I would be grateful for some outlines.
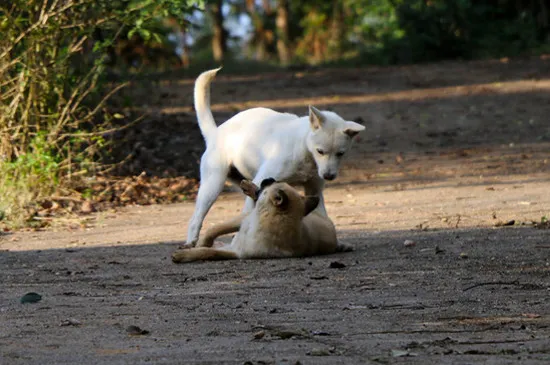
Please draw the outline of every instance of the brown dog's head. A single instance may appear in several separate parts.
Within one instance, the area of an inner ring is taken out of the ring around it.
[[[274,178],[269,178],[262,181],[259,187],[249,180],[243,180],[240,185],[246,195],[253,199],[257,206],[265,206],[267,205],[275,207],[278,211],[285,212],[302,212],[303,216],[307,215],[315,209],[318,205],[320,200],[318,196],[312,196],[304,197],[298,193],[298,191],[286,183],[282,182],[276,182]]]

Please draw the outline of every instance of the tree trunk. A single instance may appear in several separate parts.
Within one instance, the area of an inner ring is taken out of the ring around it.
[[[540,11],[538,14],[538,21],[539,29],[540,33],[544,34],[543,39],[543,41],[547,41],[546,42],[550,41],[549,22],[549,15],[548,8],[545,0],[539,0],[540,7]]]
[[[289,36],[289,19],[288,0],[279,0],[277,8],[276,24],[277,32],[277,50],[280,62],[283,65],[288,65],[290,61],[291,57],[290,53]]]
[[[253,45],[255,52],[255,56],[256,60],[261,61],[265,61],[268,56],[268,43],[269,39],[268,32],[265,27],[263,15],[259,12],[257,8],[254,0],[246,0],[246,8],[247,12],[250,17],[253,26],[254,32],[252,40]],[[263,1],[262,4],[264,8],[264,12],[268,17],[271,13],[271,9],[268,1]]]
[[[183,27],[181,33],[182,31],[182,45],[183,51],[181,55],[180,56],[181,63],[184,68],[184,69],[188,69],[190,65],[190,49],[189,45],[187,41],[187,33],[185,27]]]
[[[344,23],[343,8],[343,4],[342,0],[333,0],[333,8],[331,24],[330,29],[330,35],[328,48],[329,52],[328,58],[337,60],[341,58],[342,54],[342,47],[344,32]]]
[[[227,33],[223,26],[222,0],[213,0],[210,2],[209,9],[211,14],[213,26],[212,48],[214,60],[217,62],[223,62],[225,57],[226,49],[226,43]]]

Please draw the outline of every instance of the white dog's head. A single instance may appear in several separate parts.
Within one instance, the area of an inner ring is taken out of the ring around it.
[[[334,180],[337,176],[342,158],[348,151],[352,143],[353,139],[357,134],[365,129],[365,127],[357,123],[350,121],[346,121],[334,112],[326,111],[321,111],[310,105],[309,112],[310,127],[312,131],[309,135],[307,142],[307,147],[313,156],[318,168],[318,174],[322,179],[329,180]]]

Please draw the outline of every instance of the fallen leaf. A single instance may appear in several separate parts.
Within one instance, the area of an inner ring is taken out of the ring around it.
[[[273,336],[275,336],[279,337],[284,340],[289,339],[295,336],[298,337],[303,337],[304,334],[300,331],[296,330],[278,330],[273,333]]]
[[[540,318],[541,316],[540,314],[530,313],[523,313],[522,316],[528,318]]]
[[[259,331],[255,333],[254,332],[253,338],[257,340],[262,339],[265,335],[265,331],[261,330],[263,331]]]
[[[96,353],[103,355],[114,355],[125,354],[134,353],[138,351],[137,349],[133,348],[125,348],[121,349],[95,349]]]
[[[511,220],[504,222],[500,221],[494,224],[496,225],[493,226],[497,227],[506,226],[513,226],[515,224],[515,220]]]
[[[328,279],[328,277],[323,275],[324,276],[310,276],[310,279],[315,280],[324,280]]]
[[[312,331],[312,335],[317,336],[330,336],[330,333],[323,331]]]
[[[95,212],[95,208],[92,202],[91,202],[87,200],[82,203],[80,211],[84,214],[89,214],[93,212]]]

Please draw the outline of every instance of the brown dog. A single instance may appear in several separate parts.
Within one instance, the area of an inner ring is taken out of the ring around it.
[[[255,208],[247,215],[238,217],[214,227],[208,230],[203,238],[197,243],[198,247],[179,250],[172,255],[172,260],[177,263],[207,260],[299,257],[354,250],[350,245],[337,243],[335,227],[331,220],[327,217],[314,211],[319,202],[319,197],[303,197],[290,185],[270,179],[265,179],[259,188],[250,181],[244,180],[240,184],[245,194],[255,200]],[[212,248],[214,239],[223,234],[233,232],[239,229],[231,244],[218,248]]]

